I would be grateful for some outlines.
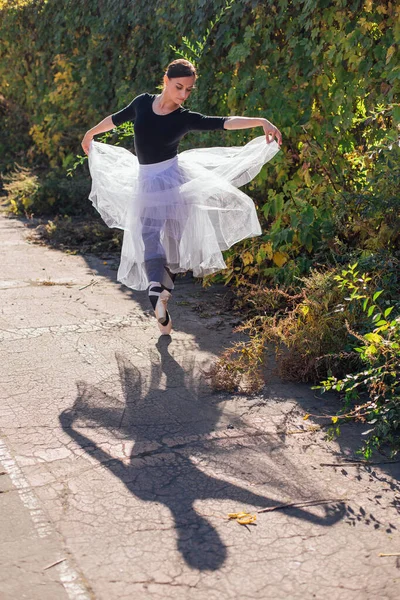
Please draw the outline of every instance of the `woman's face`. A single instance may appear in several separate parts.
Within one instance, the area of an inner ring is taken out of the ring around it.
[[[165,88],[171,100],[177,104],[182,104],[189,96],[195,84],[195,76],[182,77],[178,78],[171,78],[171,79],[164,75]]]

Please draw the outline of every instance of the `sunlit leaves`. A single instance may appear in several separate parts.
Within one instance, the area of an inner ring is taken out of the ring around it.
[[[179,54],[195,61],[200,73],[198,88],[187,103],[189,108],[210,114],[242,114],[267,117],[283,131],[283,149],[249,186],[249,192],[256,202],[264,233],[256,244],[270,244],[271,250],[252,248],[252,263],[246,255],[246,274],[263,278],[298,277],[309,267],[316,253],[328,255],[349,242],[372,253],[397,244],[394,201],[399,160],[396,144],[400,114],[398,99],[400,72],[396,54],[400,35],[398,9],[382,0],[352,4],[324,2],[316,11],[314,1],[273,2],[238,0],[211,2],[203,0],[173,0],[167,3],[136,3],[134,12],[131,0],[75,3],[3,1],[0,29],[0,89],[29,119],[30,156],[47,156],[50,165],[66,165],[80,149],[79,142],[87,128],[127,103],[138,93],[157,90],[165,65]],[[191,135],[183,140],[181,150],[196,145],[241,144],[262,132],[258,130]],[[237,246],[237,259],[248,248]],[[227,279],[236,277],[227,270]]]
[[[340,288],[350,292],[349,302],[361,305],[366,316],[370,331],[363,333],[356,332],[347,325],[350,334],[363,344],[354,348],[360,357],[363,367],[357,371],[352,371],[342,379],[332,376],[321,383],[322,390],[337,390],[344,394],[347,403],[356,402],[355,407],[347,414],[348,418],[353,418],[373,424],[374,428],[366,430],[363,435],[368,436],[364,448],[364,457],[370,457],[374,447],[378,449],[388,443],[394,452],[398,451],[400,444],[398,429],[400,421],[400,392],[399,388],[400,370],[400,318],[388,322],[387,318],[395,308],[390,306],[383,310],[380,305],[383,289],[371,293],[367,284],[372,280],[365,274],[360,274],[356,262],[335,277]]]

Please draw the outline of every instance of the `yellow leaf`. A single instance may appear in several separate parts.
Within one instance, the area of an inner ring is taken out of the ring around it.
[[[373,343],[374,344],[379,344],[382,342],[383,338],[378,334],[374,332],[370,332],[372,333],[368,333],[364,336],[368,341]]]
[[[395,51],[395,45],[393,44],[388,48],[386,56],[386,63],[387,65],[390,61]]]
[[[286,263],[288,258],[287,254],[279,251],[278,251],[274,253],[272,258],[274,263],[279,267],[281,267]]]
[[[273,251],[271,242],[268,242],[262,246],[264,247],[267,257],[271,260],[273,255]]]
[[[248,515],[247,517],[239,518],[237,520],[238,523],[242,525],[245,525],[250,524],[255,522],[257,517],[256,515]]]
[[[245,266],[250,264],[253,263],[254,259],[253,255],[248,251],[247,251],[242,255],[242,259],[243,263]]]
[[[259,248],[258,255],[261,262],[266,257],[270,260],[272,259],[273,253],[272,245],[270,241],[268,241],[268,242],[261,244]]]
[[[308,169],[306,169],[303,174],[304,176],[304,180],[307,186],[310,187],[311,185],[311,180],[310,173]]]
[[[256,515],[252,515],[249,513],[243,512],[240,512],[236,513],[229,513],[228,516],[229,519],[236,519],[239,524],[244,525],[253,523],[256,521],[257,517]]]

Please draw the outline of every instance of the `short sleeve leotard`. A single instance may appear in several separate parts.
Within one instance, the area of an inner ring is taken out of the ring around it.
[[[183,136],[190,131],[208,131],[224,129],[224,124],[228,117],[206,116],[200,113],[193,112],[181,107],[166,115],[157,115],[153,110],[152,105],[157,95],[145,93],[136,97],[130,104],[120,111],[112,115],[112,122],[116,127],[127,121],[134,122],[135,133],[134,140],[136,154],[140,164],[151,164],[161,162],[172,158],[177,155],[179,143]]]

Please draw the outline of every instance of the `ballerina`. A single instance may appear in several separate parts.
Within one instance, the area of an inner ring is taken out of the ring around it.
[[[167,308],[176,274],[192,270],[195,277],[202,277],[226,268],[222,252],[241,240],[262,234],[253,201],[238,188],[253,179],[263,166],[279,151],[282,140],[281,132],[265,118],[207,116],[186,109],[182,106],[195,86],[197,75],[194,65],[187,60],[179,59],[169,64],[164,75],[164,87],[161,94],[141,93],[127,106],[118,112],[108,116],[86,133],[82,141],[82,148],[89,158],[92,186],[89,198],[108,226],[125,230],[117,279],[134,290],[147,290],[161,333],[170,334],[172,327],[172,320]],[[188,150],[178,154],[178,145],[183,136],[190,131],[235,130],[262,127],[265,135],[254,139],[242,147],[217,147]],[[134,141],[136,156],[124,148],[94,141],[94,136],[112,129],[128,121],[134,122]]]

